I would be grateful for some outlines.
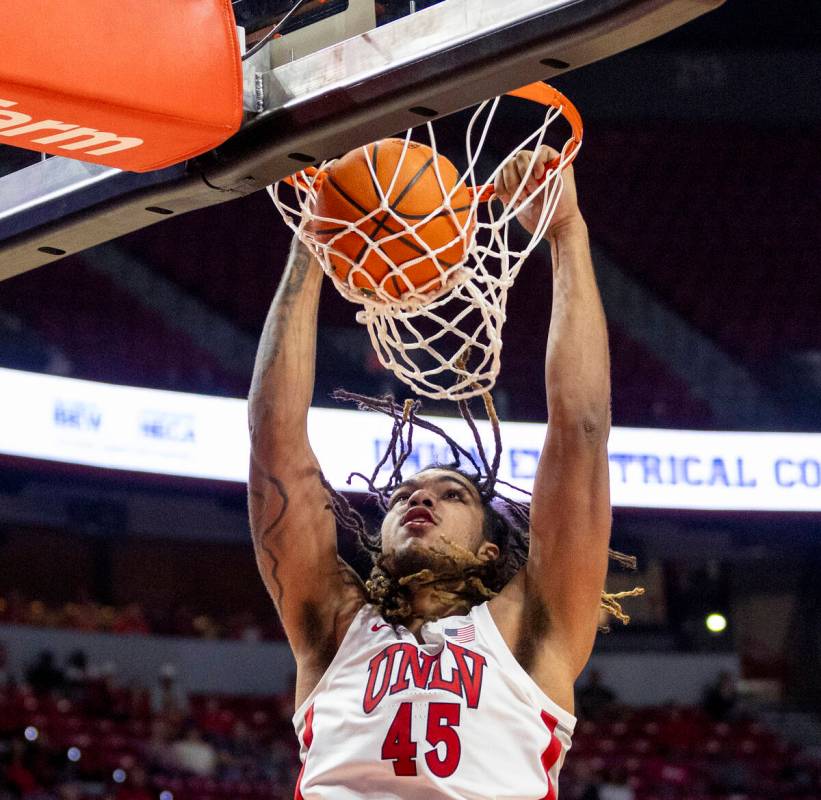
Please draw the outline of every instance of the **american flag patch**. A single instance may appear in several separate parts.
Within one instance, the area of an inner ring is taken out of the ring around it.
[[[445,628],[444,633],[446,636],[454,639],[460,643],[464,643],[473,642],[475,638],[475,626],[473,624],[456,628]]]

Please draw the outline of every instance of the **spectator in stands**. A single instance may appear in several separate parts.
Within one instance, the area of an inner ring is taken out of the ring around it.
[[[93,601],[85,590],[81,590],[75,600],[50,606],[41,600],[24,597],[18,590],[11,590],[6,597],[0,597],[0,621],[12,624],[32,625],[39,627],[64,628],[89,632],[108,631],[124,634],[163,634],[212,639],[217,638],[233,638],[253,642],[268,639],[279,640],[284,638],[284,633],[275,614],[270,619],[270,623],[264,629],[250,611],[222,619],[199,613],[183,605],[171,611],[165,607],[161,612],[149,615],[143,607],[135,603],[119,608],[102,605]]]
[[[263,636],[262,630],[250,612],[247,611],[240,614],[235,615],[229,620],[228,629],[230,638],[237,639],[248,642],[258,642],[262,640]]]
[[[576,689],[576,701],[579,717],[585,719],[596,721],[608,717],[612,711],[616,701],[616,696],[614,691],[602,683],[601,673],[594,669],[589,672],[588,683]]]
[[[712,792],[716,794],[727,793],[745,796],[754,789],[755,780],[746,762],[736,754],[724,754],[710,759],[709,765],[706,771],[709,777]]]
[[[176,666],[170,662],[161,666],[158,676],[157,685],[153,688],[151,701],[152,711],[156,714],[161,714],[167,717],[185,717],[188,712],[188,700],[185,692],[181,686],[178,678]]]
[[[190,608],[185,605],[180,605],[173,611],[172,633],[183,636],[190,636],[195,635],[194,620],[196,615]]]
[[[165,719],[158,717],[152,720],[149,738],[144,744],[143,749],[144,762],[152,768],[162,771],[173,769],[173,761],[171,747],[173,739],[172,733],[168,723]]]
[[[229,738],[233,730],[236,719],[233,712],[220,706],[219,699],[210,696],[205,702],[205,706],[196,717],[197,722],[206,737],[215,742],[224,742]]]
[[[705,688],[702,705],[706,713],[715,721],[726,721],[733,718],[737,708],[738,700],[736,681],[734,675],[727,671],[722,671],[715,682]]]
[[[632,788],[627,781],[627,776],[624,770],[620,768],[614,769],[607,770],[602,784],[598,789],[599,800],[635,800],[635,794]]]
[[[281,785],[287,784],[292,780],[293,776],[299,772],[300,766],[298,755],[298,749],[294,747],[289,738],[273,738],[267,751],[262,754],[258,765],[258,772],[261,777]],[[589,800],[597,800],[596,797]]]
[[[693,749],[693,744],[669,745],[658,738],[655,743],[654,750],[642,757],[642,770],[646,778],[653,784],[661,798],[679,798],[682,793],[695,788],[698,767],[697,763],[691,756]]]
[[[66,685],[67,696],[74,702],[81,702],[85,697],[89,677],[88,670],[88,663],[86,654],[82,650],[78,649],[72,652],[66,660],[64,672]]]
[[[6,597],[0,599],[0,620],[5,623],[14,624],[20,624],[24,622],[25,614],[25,603],[19,591],[15,590],[11,590]]]
[[[599,790],[601,783],[600,777],[592,767],[589,761],[583,758],[578,758],[569,762],[572,778],[571,791],[570,796],[571,800],[601,800]],[[565,796],[564,788],[561,796]]]
[[[102,622],[100,609],[89,601],[80,603],[71,602],[64,605],[62,609],[62,623],[61,627],[65,627],[81,631],[93,631],[100,630],[102,626]]]
[[[60,615],[47,607],[46,604],[39,600],[35,600],[30,602],[25,610],[25,615],[23,621],[26,624],[38,627],[58,627],[60,624]]]
[[[70,783],[65,783],[58,787],[56,796],[57,800],[83,800],[83,793],[80,786],[74,782],[68,782]],[[49,800],[55,795],[49,794]]]
[[[85,706],[88,713],[94,716],[103,716],[118,719],[124,719],[128,713],[127,705],[124,701],[123,693],[116,683],[117,666],[112,662],[106,662],[99,668],[99,672],[93,676],[89,673],[89,679],[86,684],[85,698]]]
[[[155,794],[149,790],[147,783],[147,778],[145,770],[141,767],[133,767],[127,774],[126,782],[122,784],[116,789],[115,800],[155,800]]]
[[[151,699],[150,690],[140,685],[136,682],[132,682],[127,687],[120,689],[125,699],[125,706],[128,710],[128,714],[132,719],[143,720],[148,719],[151,715]]]
[[[175,768],[183,772],[203,777],[210,777],[215,773],[218,759],[217,754],[212,745],[204,740],[201,733],[195,725],[188,725],[183,737],[174,742],[171,746],[172,763]]]
[[[671,703],[665,708],[666,714],[659,724],[659,729],[656,735],[656,741],[661,745],[665,746],[671,754],[693,747],[703,736],[703,722],[699,719],[699,715],[692,710],[684,708],[675,703]]]
[[[207,639],[219,639],[222,633],[221,627],[207,614],[200,614],[193,618],[192,622],[194,634],[200,638]]]
[[[39,786],[28,762],[25,745],[22,740],[16,738],[11,741],[11,752],[8,762],[5,766],[4,775],[5,780],[2,788],[9,790],[14,797],[26,797],[32,795]]]
[[[142,608],[136,603],[130,603],[123,609],[116,613],[112,628],[112,632],[122,634],[146,635],[150,633],[150,627],[144,615]]]
[[[26,680],[36,694],[43,695],[63,688],[65,684],[65,678],[63,672],[54,664],[54,654],[48,650],[43,650],[39,655],[36,661],[26,670]]]
[[[790,762],[786,764],[778,771],[778,784],[786,794],[807,797],[821,797],[821,757],[814,757],[806,753],[797,753]]]
[[[236,720],[230,735],[219,749],[220,775],[223,780],[239,780],[250,777],[256,770],[257,762],[262,756],[257,738],[242,720]]]

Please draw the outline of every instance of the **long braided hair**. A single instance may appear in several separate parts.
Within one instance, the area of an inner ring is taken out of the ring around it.
[[[499,547],[499,558],[483,561],[455,543],[445,541],[445,548],[430,548],[444,566],[397,578],[386,568],[379,531],[370,531],[362,515],[351,507],[347,499],[325,481],[333,512],[340,525],[356,534],[359,546],[370,557],[371,571],[365,585],[370,601],[388,621],[402,621],[410,615],[412,594],[417,587],[428,585],[436,586],[459,581],[459,594],[472,606],[495,596],[527,561],[529,545],[529,502],[502,495],[496,488],[501,485],[530,497],[530,493],[498,478],[502,446],[499,420],[489,393],[481,395],[494,437],[494,456],[489,460],[468,402],[464,400],[457,403],[460,414],[472,433],[475,450],[466,449],[438,426],[420,415],[422,401],[409,399],[400,404],[390,395],[375,398],[338,389],[331,395],[335,400],[355,403],[358,409],[383,413],[392,418],[392,433],[384,453],[370,475],[355,471],[348,476],[349,485],[354,478],[361,479],[383,513],[387,513],[391,495],[403,481],[403,469],[413,450],[414,428],[420,428],[438,435],[450,449],[451,462],[431,464],[424,469],[438,468],[455,472],[471,482],[479,494],[484,514],[483,537]],[[604,610],[625,624],[630,621],[620,605],[621,598],[643,594],[643,588],[616,593],[602,592],[601,606]],[[636,569],[636,558],[610,549],[609,556],[627,569]],[[391,469],[386,481],[377,483],[385,466]]]

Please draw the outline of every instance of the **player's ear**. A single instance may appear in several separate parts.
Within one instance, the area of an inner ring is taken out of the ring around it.
[[[484,541],[480,546],[476,554],[481,561],[486,562],[498,559],[500,555],[500,550],[498,546],[492,542]]]

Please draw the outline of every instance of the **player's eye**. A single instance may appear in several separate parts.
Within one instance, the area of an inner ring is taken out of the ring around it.
[[[445,499],[455,499],[462,500],[462,494],[460,490],[452,489],[446,491],[444,495]]]
[[[407,500],[410,494],[406,492],[400,492],[392,497],[390,503],[391,508],[398,503]]]

